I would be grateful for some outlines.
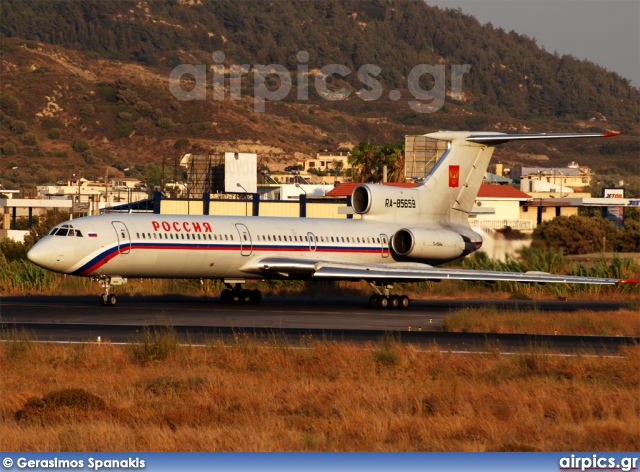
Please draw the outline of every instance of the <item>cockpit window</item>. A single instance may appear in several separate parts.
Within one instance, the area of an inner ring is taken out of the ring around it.
[[[56,227],[55,227],[50,231],[49,235],[51,236],[55,234],[57,232],[58,228]]]
[[[82,234],[80,230],[76,230],[76,236],[78,237],[82,237]]]
[[[58,236],[67,236],[67,234],[69,230],[66,228],[60,228],[56,233],[55,235]]]

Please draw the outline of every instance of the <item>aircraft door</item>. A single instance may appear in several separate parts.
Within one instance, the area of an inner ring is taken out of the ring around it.
[[[383,258],[387,258],[389,255],[389,243],[388,238],[386,234],[380,234],[381,248],[381,253]]]
[[[313,233],[309,232],[308,231],[307,236],[309,240],[309,248],[311,252],[315,252],[316,250],[316,238]]]
[[[111,223],[116,233],[118,240],[119,254],[129,254],[131,247],[131,242],[130,235],[128,229],[124,223],[119,221],[115,221]]]
[[[240,241],[240,251],[242,256],[248,256],[252,254],[252,241],[250,233],[247,227],[243,224],[235,224],[237,230],[239,235]]]

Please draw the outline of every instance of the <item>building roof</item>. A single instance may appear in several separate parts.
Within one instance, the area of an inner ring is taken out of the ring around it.
[[[485,175],[486,181],[489,184],[509,184],[514,183],[512,179],[501,176],[491,173],[487,172]]]
[[[531,196],[509,185],[495,185],[485,184],[480,187],[477,198],[488,199],[507,199],[528,200],[532,198]]]

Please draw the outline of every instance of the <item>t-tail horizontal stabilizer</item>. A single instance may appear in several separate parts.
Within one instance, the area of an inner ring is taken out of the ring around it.
[[[550,139],[594,138],[615,136],[621,134],[616,132],[598,133],[510,134],[487,132],[453,131],[440,131],[424,135],[429,138],[449,142],[448,149],[440,159],[418,188],[429,192],[427,218],[449,221],[465,225],[487,170],[495,146],[511,141]]]

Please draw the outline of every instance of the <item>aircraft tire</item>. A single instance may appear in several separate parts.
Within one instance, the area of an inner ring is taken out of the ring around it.
[[[389,305],[389,298],[385,296],[380,296],[377,304],[378,308],[383,309],[387,309]]]
[[[107,294],[102,294],[100,297],[100,305],[103,306],[107,306],[107,301],[108,297]]]
[[[400,297],[397,295],[392,295],[389,300],[390,302],[389,304],[390,308],[395,309],[399,308],[400,304]]]
[[[403,294],[400,298],[399,303],[399,307],[403,309],[405,309],[409,308],[410,304],[410,299],[408,296],[404,295]]]
[[[112,307],[116,305],[117,303],[117,298],[115,294],[109,294],[107,298],[107,306]]]
[[[252,290],[245,290],[247,289],[240,291],[240,295],[239,299],[240,303],[244,303],[245,304],[251,303],[253,298]]]
[[[372,294],[369,299],[369,300],[368,304],[369,308],[374,309],[378,307],[378,301],[379,295],[375,294]]]
[[[220,298],[222,303],[227,304],[232,302],[231,291],[228,289],[224,289],[221,293]]]
[[[250,303],[257,304],[261,303],[262,296],[261,292],[259,290],[255,289],[255,290],[250,291]]]

